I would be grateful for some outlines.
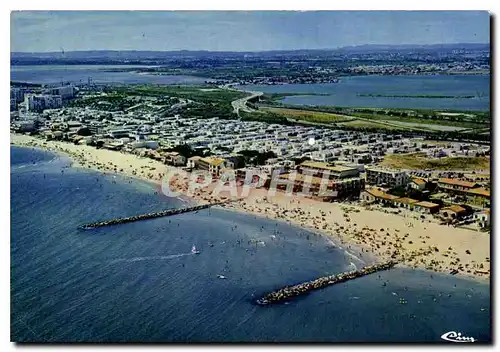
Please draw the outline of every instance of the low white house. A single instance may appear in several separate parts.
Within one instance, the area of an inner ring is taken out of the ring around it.
[[[143,148],[152,149],[154,150],[158,148],[159,146],[159,145],[157,141],[149,140],[144,140],[146,141],[141,141],[130,143],[132,149]]]
[[[488,210],[484,210],[484,211],[474,214],[474,220],[476,220],[477,225],[481,228],[488,228],[490,225],[490,211]]]
[[[199,156],[194,156],[189,158],[188,157],[187,164],[187,168],[194,169],[197,165],[199,161],[202,158]]]
[[[413,178],[410,182],[408,186],[413,189],[420,191],[422,191],[424,190],[426,185],[426,181],[422,179],[418,178]]]

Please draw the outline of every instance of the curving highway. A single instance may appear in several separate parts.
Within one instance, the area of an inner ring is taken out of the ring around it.
[[[233,84],[225,84],[227,85],[220,86],[220,88],[225,89],[241,92],[244,92],[250,94],[249,96],[232,101],[231,104],[233,108],[233,112],[235,112],[239,117],[239,111],[241,110],[247,112],[255,112],[256,110],[251,108],[246,105],[249,100],[256,98],[263,95],[265,93],[261,92],[253,91],[249,91],[238,89],[232,88]]]
[[[253,112],[257,110],[251,108],[246,105],[249,100],[253,99],[262,95],[263,95],[263,92],[245,91],[246,92],[252,94],[248,96],[234,101],[232,101],[233,110],[239,117],[239,111],[241,110],[247,112]]]

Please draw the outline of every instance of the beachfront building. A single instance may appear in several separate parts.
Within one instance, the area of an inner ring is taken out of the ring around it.
[[[438,188],[444,191],[451,193],[457,193],[461,194],[467,191],[469,191],[480,186],[476,183],[470,182],[452,178],[440,178],[438,181]]]
[[[186,158],[182,155],[177,152],[168,152],[163,154],[163,161],[164,163],[176,166],[181,166],[186,164]]]
[[[413,211],[430,214],[436,213],[439,209],[441,205],[426,201],[420,201],[413,199],[405,197],[398,197],[384,192],[376,188],[370,188],[361,193],[360,199],[368,204],[372,203],[376,203],[384,205],[392,205],[404,208]]]
[[[414,205],[419,202],[418,200],[409,198],[407,197],[402,197],[394,200],[394,204],[399,207],[408,209],[409,210],[414,210]]]
[[[117,130],[112,130],[108,132],[109,137],[114,138],[118,138],[129,137],[130,133],[130,131],[125,129],[115,129]]]
[[[202,158],[199,156],[194,156],[187,159],[187,163],[186,167],[190,169],[193,169],[197,167],[200,159]]]
[[[422,191],[425,190],[426,185],[426,181],[424,179],[418,178],[412,178],[408,185],[409,187],[410,188],[418,191]]]
[[[309,192],[311,196],[319,197],[326,201],[330,201],[338,199],[358,199],[365,186],[365,179],[358,177],[340,179],[323,179],[318,177],[298,173],[294,174],[282,174],[279,176],[279,180],[276,184],[276,188],[284,191],[291,188],[294,193],[305,193]],[[272,183],[269,179],[266,183],[267,188]]]
[[[205,157],[207,158],[201,158],[198,160],[197,167],[200,169],[209,171],[212,175],[212,176],[216,177],[220,176],[221,170],[225,168],[226,167],[225,163],[225,159],[219,158],[209,157]]]
[[[260,187],[266,186],[267,181],[267,187],[269,186],[271,175],[268,168],[262,167],[244,167],[246,168],[241,168],[234,170],[236,179],[240,182],[247,183],[251,183]]]
[[[412,204],[412,210],[428,214],[433,214],[438,212],[440,207],[440,205],[436,203],[434,203],[427,201],[423,201]]]
[[[159,144],[157,141],[151,140],[145,140],[141,141],[138,141],[130,143],[131,150],[143,148],[149,149],[153,149],[154,150],[159,148]]]
[[[358,168],[354,167],[338,165],[333,165],[325,162],[305,161],[297,166],[298,173],[302,174],[311,175],[315,177],[322,178],[324,175],[330,179],[340,179],[347,178],[358,177],[360,173]]]
[[[392,195],[386,193],[376,188],[370,188],[362,192],[360,198],[362,201],[368,204],[372,203],[376,203],[384,205],[393,205],[395,200],[399,198],[399,197]]]
[[[404,187],[408,182],[408,176],[406,172],[391,169],[371,168],[366,168],[366,180],[367,184],[386,187],[391,188],[400,187]]]
[[[87,127],[92,134],[99,134],[103,132],[105,126],[104,123],[97,121],[92,121],[91,123],[87,124]]]
[[[483,229],[491,227],[490,226],[490,211],[488,210],[487,210],[474,214],[474,219],[476,222],[479,228]]]
[[[483,207],[489,207],[490,203],[490,191],[484,188],[476,188],[465,191],[465,195],[469,203]]]
[[[36,125],[35,121],[31,120],[28,120],[24,121],[17,121],[11,125],[11,130],[17,132],[32,132],[36,130]]]
[[[450,205],[452,206],[445,207],[440,210],[440,214],[443,219],[448,220],[456,220],[460,219],[466,215],[468,211],[464,208],[458,205]]]
[[[103,144],[103,148],[111,150],[116,151],[120,150],[123,146],[123,144],[118,141],[114,142],[108,142]]]

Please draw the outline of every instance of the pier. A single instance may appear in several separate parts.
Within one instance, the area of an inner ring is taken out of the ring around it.
[[[399,261],[390,261],[371,265],[356,271],[347,272],[335,275],[327,276],[293,286],[288,286],[267,294],[261,298],[257,300],[257,303],[261,305],[266,305],[281,302],[300,295],[304,295],[312,291],[320,289],[330,285],[333,285],[364,276],[380,271],[390,269],[396,265]]]
[[[121,224],[125,223],[151,219],[156,218],[177,215],[183,213],[192,212],[208,208],[219,205],[220,206],[228,203],[233,201],[232,199],[227,201],[220,202],[214,203],[204,204],[196,206],[177,209],[170,209],[158,212],[153,212],[144,214],[121,218],[119,218],[103,221],[86,224],[79,227],[81,229],[91,229],[108,226]]]

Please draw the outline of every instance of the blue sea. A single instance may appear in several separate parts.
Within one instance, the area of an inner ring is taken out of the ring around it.
[[[428,76],[422,75],[400,76],[372,76],[341,77],[339,83],[311,84],[263,85],[254,85],[242,86],[242,88],[270,93],[301,93],[301,95],[286,96],[281,102],[285,104],[296,105],[334,106],[345,107],[437,109],[450,110],[486,111],[490,109],[490,75],[444,75]],[[364,95],[421,95],[472,96],[474,98],[427,98],[362,96]],[[319,93],[327,95],[309,95],[312,93]]]
[[[22,66],[11,66],[10,72],[12,81],[26,82],[38,84],[60,84],[61,82],[77,84],[84,84],[88,82],[88,78],[91,78],[93,83],[102,84],[203,84],[208,79],[198,77],[183,75],[155,75],[139,74],[135,72],[113,72],[112,70],[116,69],[143,68],[148,66],[110,65],[24,65]]]
[[[444,342],[439,336],[449,331],[456,331],[485,343],[491,341],[490,285],[466,279],[418,270],[399,268],[329,287],[283,304],[263,307],[255,304],[255,299],[271,290],[306,280],[363,266],[363,258],[357,260],[322,236],[284,223],[215,208],[197,212],[92,230],[77,230],[83,223],[189,205],[185,201],[166,197],[152,184],[123,177],[70,167],[70,159],[36,149],[11,147],[11,340],[18,342],[421,342]],[[202,252],[198,255],[189,254],[193,244]],[[400,297],[408,302],[401,305]],[[216,278],[221,273],[226,279]]]

